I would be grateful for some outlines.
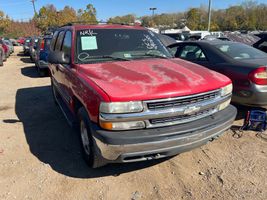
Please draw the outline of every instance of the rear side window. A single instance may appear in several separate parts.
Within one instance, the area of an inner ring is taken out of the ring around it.
[[[206,61],[207,59],[204,53],[200,47],[196,45],[187,45],[183,47],[179,56],[180,58],[185,59],[191,61]]]
[[[64,37],[65,32],[63,31],[61,32],[60,32],[56,42],[55,49],[55,51],[60,51],[62,46],[62,44]]]
[[[51,49],[49,49],[53,51],[55,49],[55,45],[57,40],[58,34],[60,32],[56,31],[53,36],[51,43],[51,47],[50,45]]]
[[[265,58],[267,57],[265,53],[257,49],[247,45],[239,43],[231,43],[227,44],[219,44],[214,46],[221,51],[224,54],[236,60],[249,59],[258,59]]]

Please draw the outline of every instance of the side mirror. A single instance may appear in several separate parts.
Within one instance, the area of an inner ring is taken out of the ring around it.
[[[65,52],[57,52],[53,51],[55,52],[50,52],[48,56],[48,62],[52,64],[70,64],[70,57],[68,54],[67,56]]]

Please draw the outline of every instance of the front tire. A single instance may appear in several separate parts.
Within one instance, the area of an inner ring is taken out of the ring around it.
[[[89,167],[96,168],[105,165],[105,164],[101,158],[96,154],[94,146],[95,145],[93,140],[91,128],[91,123],[86,110],[82,107],[83,108],[80,108],[78,112],[79,126],[79,130],[82,148],[83,156],[86,162],[89,166]]]

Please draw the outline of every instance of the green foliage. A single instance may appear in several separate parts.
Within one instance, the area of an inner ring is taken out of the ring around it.
[[[129,15],[122,16],[118,16],[111,18],[109,18],[108,23],[113,23],[117,24],[115,23],[119,24],[123,23],[124,24],[130,24],[135,22],[136,18],[136,16],[132,14],[127,14]]]
[[[5,15],[3,11],[0,11],[0,34],[2,35],[8,27],[10,25],[10,21],[9,17]]]
[[[81,9],[79,9],[76,13],[76,10],[69,6],[65,6],[63,10],[59,10],[58,12],[54,5],[50,5],[44,6],[40,9],[38,14],[34,16],[34,20],[36,24],[37,27],[43,32],[47,31],[49,27],[55,27],[62,26],[68,23],[74,22],[81,21],[85,23],[95,23],[97,22],[96,17],[96,10],[91,3],[87,5],[85,10]]]
[[[80,9],[79,8],[77,17],[78,21],[81,21],[86,23],[93,24],[97,23],[96,14],[96,10],[93,6],[92,4],[89,4],[87,5],[85,10]]]

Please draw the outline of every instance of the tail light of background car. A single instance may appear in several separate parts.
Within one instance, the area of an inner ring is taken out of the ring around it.
[[[3,47],[5,53],[9,52],[8,51],[8,46],[4,44],[2,44],[2,48]]]
[[[254,83],[258,85],[267,85],[267,67],[260,67],[256,69],[249,73],[249,79]]]
[[[41,41],[40,50],[44,50],[45,45],[45,41],[43,40]]]

